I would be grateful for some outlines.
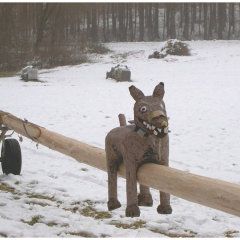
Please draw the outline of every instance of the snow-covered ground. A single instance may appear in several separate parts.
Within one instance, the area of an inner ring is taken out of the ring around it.
[[[240,74],[239,70],[240,54],[240,41],[188,41],[193,56],[184,57],[176,56],[168,56],[164,59],[148,59],[148,55],[160,50],[164,43],[111,43],[106,45],[114,51],[106,55],[94,56],[94,62],[75,66],[68,66],[47,70],[41,70],[39,76],[43,82],[22,82],[19,76],[0,79],[0,110],[8,112],[20,118],[24,118],[47,129],[103,149],[105,136],[111,129],[119,125],[118,114],[123,112],[128,120],[133,119],[133,100],[129,93],[128,86],[134,85],[150,96],[154,88],[162,80],[165,84],[165,101],[170,122],[170,167],[200,175],[240,184],[240,130],[239,126],[240,116]],[[171,201],[173,211],[172,215],[159,215],[156,210],[159,203],[159,194],[157,190],[151,189],[154,201],[153,207],[141,207],[141,216],[137,218],[125,218],[126,196],[124,179],[119,178],[118,193],[122,207],[111,212],[107,211],[107,173],[81,163],[64,155],[40,145],[39,146],[25,137],[21,143],[23,163],[21,176],[0,174],[0,236],[11,237],[158,237],[182,237],[186,236],[197,237],[240,237],[240,218],[172,196]],[[133,82],[117,82],[105,78],[106,72],[118,63],[130,66]],[[14,133],[14,137],[18,139],[18,134]]]

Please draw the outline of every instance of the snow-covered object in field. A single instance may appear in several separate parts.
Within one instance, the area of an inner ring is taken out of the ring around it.
[[[131,95],[134,99],[136,101],[134,105],[134,121],[135,125],[128,125],[115,128],[109,132],[106,137],[105,146],[107,162],[108,178],[108,209],[113,210],[122,207],[117,197],[117,171],[120,163],[123,161],[126,169],[127,207],[125,213],[126,217],[140,217],[140,211],[139,206],[153,206],[153,201],[152,196],[147,186],[140,185],[140,192],[137,198],[137,172],[142,163],[154,163],[168,166],[169,160],[168,120],[163,97],[165,92],[163,82],[160,82],[154,89],[152,96],[145,96],[142,91],[134,86],[130,86],[129,89]],[[170,205],[170,195],[160,191],[160,204],[157,208],[158,213],[163,214],[172,214],[172,209]]]
[[[111,78],[112,78],[118,81],[130,81],[131,79],[131,73],[130,69],[126,66],[122,65],[118,65],[116,66],[111,68],[111,71],[106,73],[106,79]]]
[[[38,80],[38,69],[32,66],[28,66],[24,68],[23,68],[21,72],[21,79],[29,81],[34,80]]]
[[[160,52],[156,51],[151,55],[149,55],[148,59],[153,58],[157,58],[157,59],[166,57],[168,55],[184,56],[188,56],[190,55],[190,51],[188,45],[179,40],[175,39],[171,39],[165,42],[163,47],[162,47]]]

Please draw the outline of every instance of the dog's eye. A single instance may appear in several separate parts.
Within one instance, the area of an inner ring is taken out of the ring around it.
[[[138,110],[143,113],[147,111],[147,107],[145,106],[143,106]]]

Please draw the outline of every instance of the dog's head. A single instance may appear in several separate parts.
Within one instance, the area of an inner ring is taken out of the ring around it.
[[[135,124],[148,134],[156,137],[161,138],[167,135],[168,131],[168,120],[164,102],[163,97],[165,92],[164,89],[164,83],[160,82],[155,88],[153,92],[152,96],[145,96],[142,91],[134,86],[130,86],[129,89],[131,95],[134,99],[136,101],[134,105],[134,120]]]

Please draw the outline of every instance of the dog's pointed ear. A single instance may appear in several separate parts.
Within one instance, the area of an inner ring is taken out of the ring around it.
[[[160,82],[155,88],[153,92],[153,96],[152,94],[153,97],[157,97],[161,99],[163,99],[163,97],[165,92],[164,87],[164,83],[162,82]]]
[[[132,86],[129,87],[129,90],[131,95],[135,101],[137,101],[145,97],[145,96],[142,91],[137,88],[136,87],[132,85]]]

